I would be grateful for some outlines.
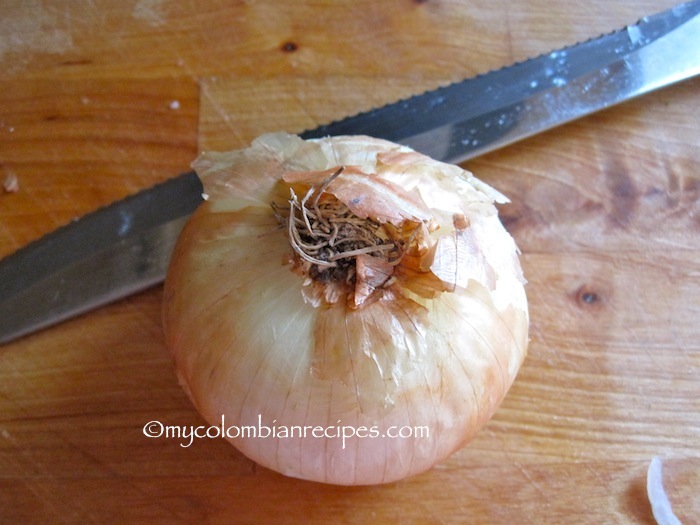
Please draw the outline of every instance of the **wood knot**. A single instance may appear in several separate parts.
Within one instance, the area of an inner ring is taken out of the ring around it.
[[[574,300],[579,308],[589,310],[602,308],[604,301],[604,296],[592,286],[585,284],[577,289],[573,294]]]
[[[298,50],[298,44],[292,41],[287,41],[280,46],[281,51],[285,53],[292,53]]]

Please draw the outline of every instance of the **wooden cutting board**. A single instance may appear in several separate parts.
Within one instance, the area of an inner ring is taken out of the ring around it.
[[[353,488],[333,487],[287,478],[255,465],[222,440],[202,439],[185,448],[175,439],[146,439],[142,429],[151,420],[181,426],[204,424],[178,385],[161,336],[160,286],[0,348],[0,523],[654,523],[645,494],[645,473],[652,456],[664,457],[664,479],[677,515],[686,523],[697,522],[700,512],[700,196],[700,81],[692,80],[469,162],[467,168],[511,197],[500,214],[522,250],[532,320],[529,356],[501,409],[473,443],[427,473],[391,485]],[[241,147],[263,132],[285,129],[294,132],[607,32],[674,5],[675,0],[558,0],[511,2],[439,0],[333,1],[102,0],[66,2],[5,2],[0,13],[0,180],[17,180],[16,192],[0,192],[0,257],[82,214],[186,170],[199,150]]]

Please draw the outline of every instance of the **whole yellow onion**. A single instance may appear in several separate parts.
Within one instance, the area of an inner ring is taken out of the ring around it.
[[[528,310],[516,244],[500,223],[494,202],[507,202],[504,196],[459,167],[438,162],[400,145],[360,135],[304,141],[293,135],[278,133],[261,136],[247,149],[223,153],[203,153],[193,165],[203,183],[206,200],[187,223],[177,244],[165,284],[164,325],[166,338],[180,382],[201,414],[210,424],[230,427],[225,434],[240,451],[259,464],[289,476],[339,485],[364,485],[390,482],[427,470],[465,444],[489,420],[509,389],[525,356],[528,337]]]

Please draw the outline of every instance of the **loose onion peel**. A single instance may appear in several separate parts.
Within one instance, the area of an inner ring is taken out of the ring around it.
[[[390,482],[425,471],[468,442],[492,416],[511,385],[527,351],[528,311],[517,247],[499,221],[494,204],[508,199],[460,167],[437,162],[408,148],[362,135],[306,141],[280,132],[259,137],[249,148],[230,152],[202,154],[193,165],[202,180],[207,200],[192,216],[178,240],[166,281],[163,317],[166,339],[181,383],[203,417],[215,425],[224,417],[231,425],[293,428],[354,429],[353,436],[313,435],[252,436],[229,439],[242,453],[260,464],[292,477],[343,485],[364,485]],[[398,429],[423,428],[421,435],[396,437]]]
[[[652,510],[653,515],[658,525],[681,525],[680,521],[673,512],[671,504],[663,485],[662,468],[662,460],[658,455],[652,458],[647,471],[647,494]]]

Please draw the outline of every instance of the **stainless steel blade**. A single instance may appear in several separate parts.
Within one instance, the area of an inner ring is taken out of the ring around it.
[[[619,31],[521,63],[305,132],[303,138],[348,134],[365,134],[403,143],[442,161],[461,161],[700,73],[700,0],[696,0],[644,19]],[[163,281],[172,250],[185,220],[201,202],[202,186],[194,173],[188,173],[77,220],[0,261],[0,343],[4,343]]]
[[[607,35],[414,97],[306,132],[301,136],[308,138],[361,132],[407,145],[434,158],[450,162],[460,162],[657,89],[700,74],[700,1],[695,0],[675,7],[657,15],[643,18],[636,24]]]
[[[195,173],[186,173],[146,191],[141,192],[83,217],[53,232],[0,261],[0,342],[1,344],[160,283],[164,278],[175,242],[188,217],[201,202],[202,185]]]

